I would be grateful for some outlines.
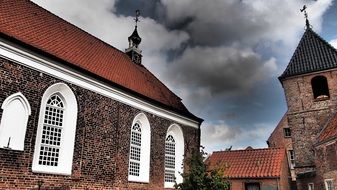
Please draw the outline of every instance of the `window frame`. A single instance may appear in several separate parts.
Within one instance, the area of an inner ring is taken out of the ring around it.
[[[291,137],[291,129],[288,127],[284,128],[283,129],[284,133],[284,137],[287,138]]]
[[[325,186],[325,190],[333,190],[334,188],[333,183],[333,179],[325,179],[324,182]],[[328,182],[331,182],[331,189],[328,188]]]
[[[127,173],[128,177],[128,181],[132,182],[149,183],[150,177],[150,163],[151,141],[151,127],[149,121],[147,117],[144,113],[138,113],[134,118],[132,124],[130,128],[130,141],[129,139],[130,144],[128,160],[128,168]],[[139,166],[140,174],[142,174],[138,176],[134,175],[130,175],[131,150],[132,145],[131,144],[132,127],[136,124],[134,123],[139,123],[141,127],[141,145]]]
[[[308,190],[314,190],[314,183],[310,182],[312,183],[308,183]]]
[[[251,184],[258,185],[259,190],[261,190],[261,183],[259,182],[245,182],[244,184],[245,190],[249,189],[248,188],[248,185],[253,185]]]
[[[3,111],[2,113],[0,127],[0,148],[3,149],[22,151],[24,150],[24,146],[26,131],[28,123],[29,116],[31,115],[31,108],[29,103],[27,99],[21,92],[17,92],[7,97],[4,101],[1,107]],[[24,112],[23,115],[19,116],[17,115],[17,111],[15,111],[16,113],[14,114],[10,112],[9,111],[10,106],[13,106],[12,103],[17,100],[19,101]],[[13,122],[11,118],[15,117],[15,124],[14,129],[16,130],[13,130],[13,126],[9,126]],[[13,136],[7,136],[9,135],[14,135],[15,141],[13,146]],[[18,126],[18,123],[22,124],[20,125],[22,126]],[[14,134],[10,134],[13,133],[10,131],[14,131]]]
[[[170,135],[172,135],[175,141],[175,173],[176,183],[178,184],[183,182],[183,179],[181,175],[179,174],[183,173],[184,167],[183,163],[185,150],[185,144],[183,132],[180,126],[176,124],[172,124],[168,129],[164,141],[165,144],[166,142],[166,138]],[[164,160],[164,188],[173,188],[175,184],[174,182],[166,182],[165,179],[165,169],[166,171],[165,162],[165,157]]]
[[[289,159],[290,169],[294,169],[295,165],[295,153],[293,149],[289,149],[291,150],[288,150]]]
[[[57,83],[48,87],[44,93],[41,100],[39,117],[36,135],[34,153],[33,157],[32,170],[33,173],[41,173],[63,175],[71,175],[74,150],[78,110],[78,106],[76,98],[73,92],[67,84],[61,83]],[[42,136],[44,124],[45,114],[47,103],[50,97],[55,94],[59,94],[63,101],[65,109],[64,114],[61,136],[58,164],[57,166],[51,166],[39,164],[39,160],[42,141]]]

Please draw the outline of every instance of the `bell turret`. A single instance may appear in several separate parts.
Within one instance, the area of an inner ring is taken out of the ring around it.
[[[139,21],[140,11],[136,9],[135,28],[133,32],[128,38],[129,43],[129,47],[125,50],[125,53],[130,57],[133,62],[140,65],[141,64],[141,60],[142,56],[141,53],[142,51],[138,48],[140,43],[141,43],[141,39],[138,33],[137,28],[137,24]]]

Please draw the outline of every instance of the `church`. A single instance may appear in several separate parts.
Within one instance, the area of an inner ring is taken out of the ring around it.
[[[337,101],[337,50],[333,47],[315,32],[309,22],[306,12],[306,29],[287,67],[279,79],[284,90],[288,110],[270,137],[267,142],[270,147],[283,147],[287,150],[289,167],[291,172],[292,189],[305,190],[332,190],[337,188]]]
[[[141,39],[136,27],[128,40],[129,46],[124,53],[51,13],[28,0],[3,0],[0,7],[0,105],[0,189],[46,189],[50,190],[63,189],[154,189],[173,188],[175,182],[182,182],[181,174],[184,170],[184,159],[194,151],[198,151],[200,144],[200,126],[203,120],[190,112],[183,104],[181,99],[170,90],[143,65],[140,47]]]

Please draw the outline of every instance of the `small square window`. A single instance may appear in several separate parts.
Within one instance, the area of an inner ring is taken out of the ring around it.
[[[291,137],[291,132],[290,128],[284,128],[284,136],[287,137]]]
[[[245,190],[260,190],[260,184],[258,183],[245,183]]]

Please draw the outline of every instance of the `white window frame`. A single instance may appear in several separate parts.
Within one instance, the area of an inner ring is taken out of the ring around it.
[[[333,183],[333,179],[326,179],[324,180],[325,184],[325,189],[328,190],[333,190],[334,188]],[[331,189],[328,188],[328,182],[331,182]]]
[[[128,181],[145,183],[149,183],[150,171],[150,161],[151,141],[151,129],[149,121],[144,113],[140,113],[135,116],[135,117],[130,128],[130,141],[129,158],[128,177]],[[140,174],[139,176],[135,175],[130,175],[129,170],[130,172],[130,162],[134,160],[131,160],[131,146],[132,148],[131,141],[132,128],[136,122],[137,123],[141,126],[141,140],[140,153],[141,151],[140,158],[140,162],[139,160],[140,166]]]
[[[167,135],[166,139],[165,140],[165,161],[164,166],[165,164],[165,169],[164,178],[165,182],[169,183],[170,182],[174,182],[175,180],[175,172],[176,168],[175,165],[176,155],[175,148],[176,150],[176,145],[174,137],[171,135]],[[166,175],[168,175],[169,176],[173,174],[174,177],[173,177],[172,181],[166,181]],[[171,167],[166,167],[169,166],[173,166],[173,168]],[[173,159],[173,164],[172,162]]]
[[[75,135],[76,131],[77,113],[78,107],[76,98],[73,92],[66,84],[62,83],[57,83],[52,85],[47,89],[43,95],[41,103],[40,110],[36,139],[35,146],[33,161],[32,166],[32,171],[36,173],[43,173],[65,175],[71,175],[72,169],[73,151],[74,153]],[[63,122],[61,136],[60,150],[59,153],[58,166],[39,165],[39,160],[43,128],[44,124],[45,113],[47,102],[52,95],[57,93],[63,100],[64,105]]]
[[[31,115],[31,108],[29,103],[25,96],[20,92],[11,95],[5,99],[1,107],[3,110],[0,127],[0,148],[23,151],[24,149],[24,144],[27,126],[29,116]]]
[[[288,150],[289,160],[290,169],[294,169],[295,165],[295,154],[294,150],[290,149],[292,150]]]
[[[183,132],[180,126],[176,124],[173,124],[168,128],[166,137],[165,136],[165,141],[166,143],[166,139],[169,135],[172,135],[175,141],[175,173],[176,183],[178,184],[183,182],[183,177],[182,179],[181,173],[183,173],[183,169],[184,151],[185,146]],[[165,182],[165,177],[164,178],[164,188],[173,188],[175,184],[174,182]],[[164,164],[164,173],[165,171],[165,166]],[[165,172],[164,175],[165,176]]]
[[[308,183],[308,190],[314,190],[314,183]]]

